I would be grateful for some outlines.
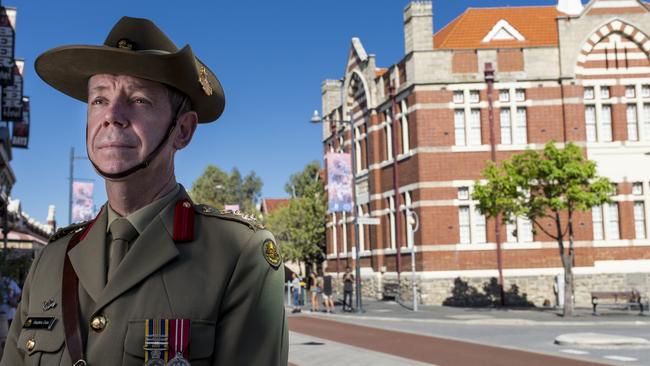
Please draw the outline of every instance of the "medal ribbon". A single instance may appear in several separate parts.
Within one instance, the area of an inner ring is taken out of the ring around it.
[[[169,335],[170,355],[174,357],[179,354],[181,354],[185,360],[189,360],[189,351],[190,329],[190,319],[170,319]]]
[[[169,319],[146,319],[145,324],[145,343],[144,347],[145,353],[145,362],[154,359],[160,359],[166,362],[169,360],[169,349],[168,345],[169,325]]]

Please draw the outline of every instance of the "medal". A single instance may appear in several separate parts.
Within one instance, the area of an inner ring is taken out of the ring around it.
[[[145,366],[165,366],[169,355],[168,338],[169,330],[169,320],[165,319],[146,319],[145,324],[145,343],[143,348],[145,352]]]
[[[190,366],[190,365],[189,361],[184,358],[182,354],[179,351],[173,359],[169,361],[166,366]]]
[[[189,357],[190,322],[190,319],[174,319],[169,320],[170,324],[169,331],[169,341],[170,355],[175,355],[167,364],[167,366],[190,366]]]
[[[156,358],[158,359],[152,359],[148,361],[143,365],[145,366],[166,366],[164,361],[162,359]]]

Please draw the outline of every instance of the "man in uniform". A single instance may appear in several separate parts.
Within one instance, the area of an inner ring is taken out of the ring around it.
[[[213,72],[195,56],[189,45],[180,49],[149,20],[124,17],[113,28],[102,46],[63,46],[47,51],[35,61],[36,71],[43,80],[63,93],[88,103],[86,141],[88,155],[97,172],[105,179],[108,201],[93,221],[60,230],[35,260],[25,283],[22,300],[11,328],[0,366],[34,365],[286,365],[288,347],[283,298],[284,271],[281,256],[273,236],[250,217],[193,203],[174,175],[174,154],[189,144],[198,123],[214,122],[222,113],[225,103],[222,87]]]

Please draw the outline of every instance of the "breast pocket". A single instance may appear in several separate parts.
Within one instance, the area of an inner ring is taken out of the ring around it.
[[[62,322],[57,321],[51,330],[43,329],[22,329],[18,339],[17,346],[25,355],[25,365],[51,365],[55,366],[60,364],[64,350],[63,346],[65,341],[63,326]]]
[[[214,350],[215,334],[215,322],[203,320],[191,320],[189,354],[192,366],[210,365],[210,361]],[[124,345],[125,352],[122,365],[136,365],[140,366],[144,363],[145,327],[145,320],[134,320],[128,322],[127,332]]]

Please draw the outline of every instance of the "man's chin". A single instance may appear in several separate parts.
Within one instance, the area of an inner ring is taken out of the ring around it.
[[[104,176],[104,178],[109,180],[116,181],[124,180],[125,178],[114,179],[106,177],[105,175],[114,175],[122,173],[138,165],[138,162],[127,162],[122,161],[112,164],[96,164],[96,169],[98,169],[100,174]]]

